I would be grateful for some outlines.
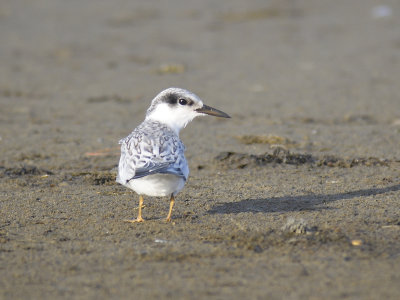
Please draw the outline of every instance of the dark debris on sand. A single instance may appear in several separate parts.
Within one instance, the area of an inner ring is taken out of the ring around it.
[[[231,169],[238,169],[257,166],[264,166],[268,164],[278,164],[301,165],[307,164],[320,167],[323,166],[345,168],[350,168],[356,166],[389,166],[393,161],[386,159],[382,159],[374,157],[364,158],[343,158],[331,155],[327,155],[320,157],[310,154],[292,153],[285,149],[279,147],[274,150],[273,153],[267,153],[259,155],[245,153],[227,152],[222,152],[217,156],[215,158],[219,165]]]
[[[13,178],[28,175],[51,175],[54,173],[50,171],[45,169],[39,168],[35,166],[29,165],[22,165],[24,166],[10,168],[0,167],[0,172],[5,176]]]

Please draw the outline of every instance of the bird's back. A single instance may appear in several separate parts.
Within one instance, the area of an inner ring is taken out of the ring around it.
[[[118,170],[117,182],[126,185],[131,180],[159,173],[170,174],[174,174],[182,177],[186,180],[189,172],[184,154],[185,147],[175,132],[167,126],[159,122],[146,120],[141,124],[129,135],[125,138],[120,140],[121,148],[121,155]]]

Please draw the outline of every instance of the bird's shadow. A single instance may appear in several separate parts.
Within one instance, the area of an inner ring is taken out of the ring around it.
[[[256,199],[246,199],[236,202],[221,203],[216,205],[209,210],[208,213],[213,214],[235,214],[245,212],[250,212],[254,213],[261,212],[265,213],[270,212],[307,211],[329,209],[326,205],[334,201],[352,199],[358,197],[363,197],[377,195],[400,190],[400,184],[395,185],[382,188],[372,188],[334,194],[316,194],[293,196],[287,196]]]

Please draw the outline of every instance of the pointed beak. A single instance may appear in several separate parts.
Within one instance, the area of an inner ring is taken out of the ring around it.
[[[209,106],[205,105],[204,104],[202,108],[196,109],[197,112],[210,115],[213,116],[227,118],[231,118],[229,115],[219,110]]]

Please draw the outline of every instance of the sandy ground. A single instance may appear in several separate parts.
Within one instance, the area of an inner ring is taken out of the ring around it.
[[[324,1],[89,1],[19,0],[0,2],[0,296],[4,299],[157,299],[161,298],[190,299],[400,299],[400,5],[396,0]],[[191,174],[184,190],[178,195],[172,223],[164,223],[169,199],[145,198],[144,224],[126,224],[123,219],[136,217],[138,196],[114,182],[119,149],[117,142],[141,122],[152,98],[160,91],[171,86],[179,86],[195,92],[208,104],[229,113],[233,118],[220,120],[210,117],[197,119],[180,134],[186,145]]]

